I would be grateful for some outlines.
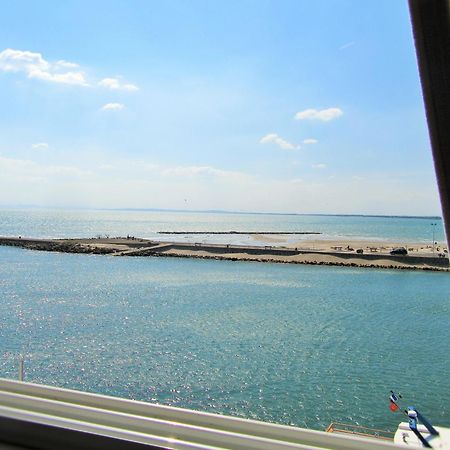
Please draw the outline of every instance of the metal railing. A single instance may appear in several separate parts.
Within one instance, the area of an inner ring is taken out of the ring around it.
[[[290,450],[299,449],[373,450],[399,448],[392,443],[361,436],[352,436],[298,428],[154,404],[22,382],[0,379],[0,442],[45,449],[60,448],[67,448],[67,440],[71,442],[71,449],[86,448],[86,443],[94,439],[108,441],[107,448],[113,448],[111,441],[122,443],[116,448],[128,448],[132,445],[157,448],[196,449]],[[36,432],[36,427],[45,427],[45,431]],[[46,445],[50,439],[52,446]]]
[[[395,433],[391,431],[350,424],[341,423],[337,422],[333,422],[327,427],[326,432],[331,433],[336,433],[347,434],[357,436],[361,436],[375,438],[393,442],[394,437]]]

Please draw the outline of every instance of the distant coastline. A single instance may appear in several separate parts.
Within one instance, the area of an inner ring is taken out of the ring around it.
[[[19,205],[15,206],[7,205],[0,205],[0,210],[65,210],[88,211],[111,211],[118,212],[122,211],[127,212],[157,212],[195,214],[213,214],[236,215],[257,215],[280,216],[318,217],[345,217],[378,218],[420,219],[435,220],[442,221],[442,217],[438,215],[406,215],[396,214],[392,215],[386,214],[343,213],[306,213],[284,212],[239,211],[223,210],[182,209],[150,208],[102,208],[66,206]]]

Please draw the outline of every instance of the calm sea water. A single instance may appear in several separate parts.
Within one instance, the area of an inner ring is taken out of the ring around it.
[[[441,218],[362,217],[348,216],[310,216],[254,214],[226,214],[171,212],[131,211],[35,210],[19,210],[0,210],[0,236],[60,237],[93,237],[98,235],[121,236],[131,235],[162,240],[174,240],[174,236],[160,235],[158,231],[261,231],[311,231],[323,233],[318,238],[328,239],[345,238],[395,241],[432,243],[433,233],[436,240],[441,241],[445,238]],[[239,244],[258,244],[251,237],[242,235],[228,236],[205,235],[191,236],[176,235],[176,240],[220,242]],[[303,236],[294,236],[292,240],[300,240]]]
[[[26,354],[26,380],[160,403],[324,430],[332,420],[395,429],[402,417],[389,412],[387,397],[390,389],[400,390],[409,404],[413,404],[437,424],[450,424],[450,299],[450,276],[446,273],[358,269],[167,258],[122,258],[38,252],[0,246],[0,377],[17,377],[17,354]],[[48,228],[48,234],[72,233],[67,227],[58,230]],[[31,218],[20,232],[30,234]],[[85,224],[82,233],[90,233],[95,229]],[[111,213],[104,213],[106,217],[118,217]]]

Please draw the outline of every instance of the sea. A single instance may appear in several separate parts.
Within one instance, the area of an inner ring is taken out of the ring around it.
[[[54,253],[0,246],[0,377],[17,379],[20,354],[24,357],[25,381],[29,381],[163,404],[321,430],[334,421],[392,430],[406,417],[388,410],[390,389],[401,393],[406,405],[414,405],[436,425],[450,426],[450,273],[299,265],[179,258],[123,257]],[[207,231],[315,231],[324,239],[346,238],[429,243],[444,240],[441,218],[281,215],[144,211],[20,210],[0,210],[0,235],[46,237],[136,236],[161,239],[160,231],[205,231],[196,240],[236,239],[242,243],[248,236],[209,235]]]

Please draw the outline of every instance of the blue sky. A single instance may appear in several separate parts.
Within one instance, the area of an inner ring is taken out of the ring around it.
[[[0,206],[27,205],[70,207],[215,209],[307,213],[440,214],[439,205],[406,1],[203,1],[39,1],[4,1],[0,23]]]

